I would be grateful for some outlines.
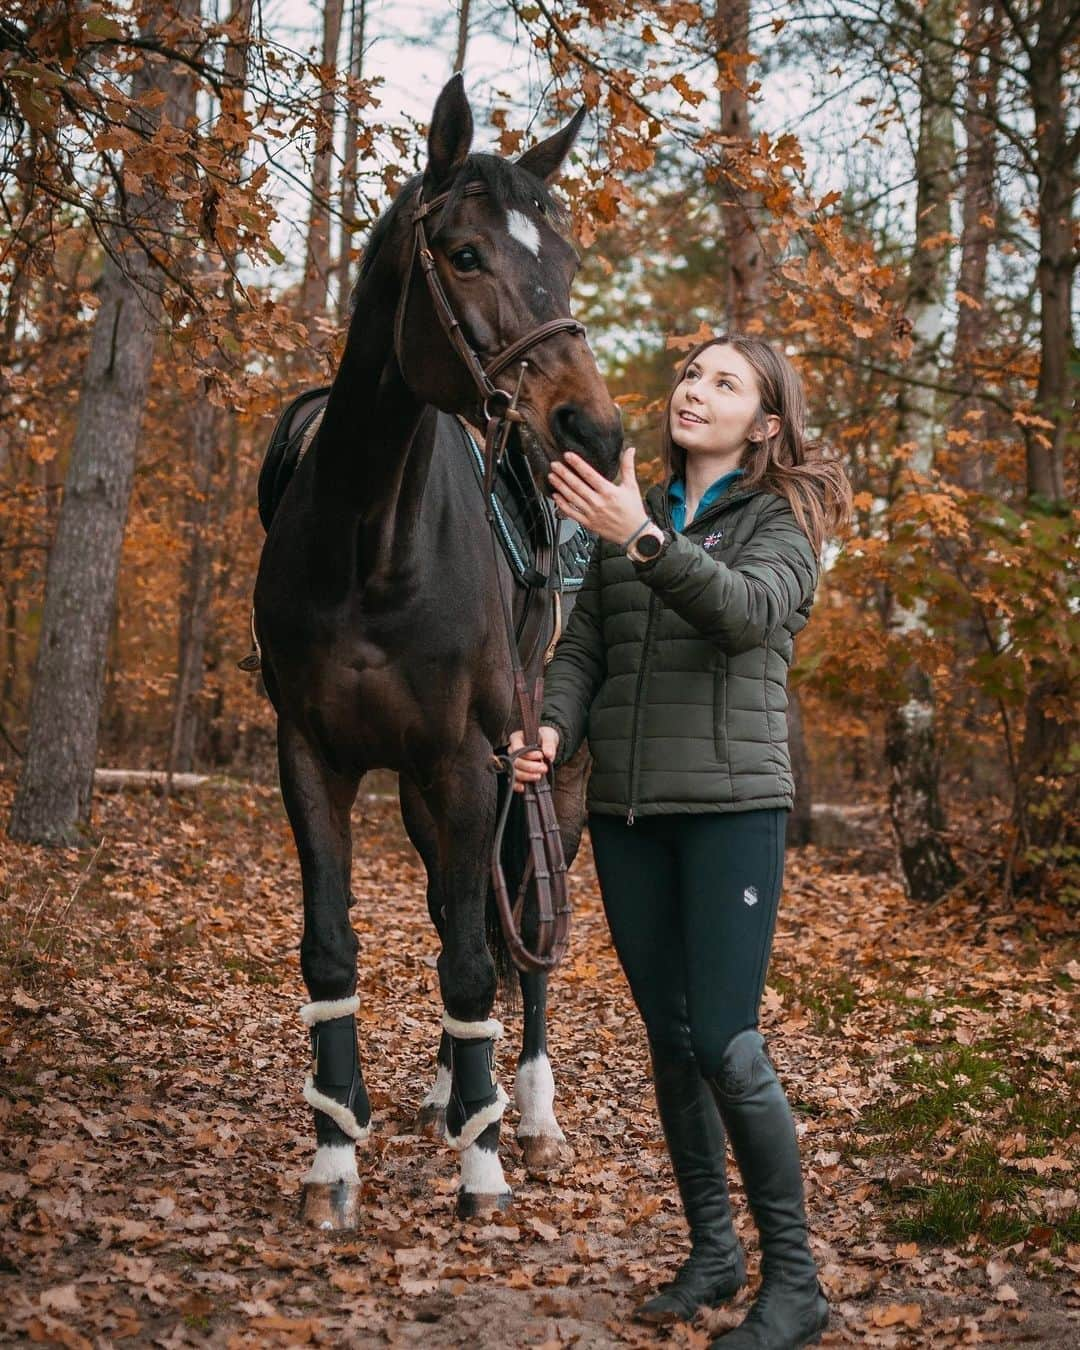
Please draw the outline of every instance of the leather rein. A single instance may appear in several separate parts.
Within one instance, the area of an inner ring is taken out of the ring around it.
[[[569,904],[565,862],[549,776],[523,787],[528,854],[517,894],[511,899],[501,860],[502,842],[513,794],[514,759],[539,747],[538,721],[543,689],[542,672],[530,691],[518,649],[510,604],[496,556],[496,570],[510,654],[515,694],[525,744],[521,750],[494,756],[497,771],[508,775],[506,795],[496,826],[491,875],[501,926],[512,959],[519,970],[549,971],[559,963],[568,945],[571,909]],[[543,340],[560,333],[586,334],[583,324],[569,317],[546,321],[484,363],[468,341],[440,280],[424,222],[448,202],[449,190],[416,205],[412,212],[413,240],[408,269],[395,316],[394,346],[398,364],[404,376],[404,326],[415,267],[419,263],[439,323],[477,388],[483,412],[484,505],[496,554],[498,549],[491,500],[496,471],[504,455],[512,426],[525,420],[517,405],[527,367],[526,354]],[[555,539],[550,533],[537,547],[537,570],[549,575],[555,563]],[[534,886],[536,932],[531,947],[524,937],[525,903],[530,883]],[[513,394],[495,386],[493,379],[516,363],[520,363]],[[462,190],[461,197],[486,195],[488,190],[482,183],[469,183]]]

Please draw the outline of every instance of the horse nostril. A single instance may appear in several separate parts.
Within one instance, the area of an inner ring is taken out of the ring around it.
[[[617,419],[609,428],[601,425],[579,406],[567,403],[559,406],[551,413],[550,422],[554,439],[561,450],[577,452],[607,477],[613,477],[617,471],[622,441],[621,421]]]
[[[555,409],[551,416],[552,429],[556,440],[562,448],[573,450],[580,453],[586,451],[589,437],[588,419],[572,404],[562,404]]]

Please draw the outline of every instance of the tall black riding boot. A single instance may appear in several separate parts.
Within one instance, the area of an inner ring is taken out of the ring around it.
[[[637,1319],[660,1325],[693,1317],[701,1306],[714,1307],[733,1296],[746,1282],[745,1263],[739,1241],[732,1224],[726,1180],[725,1134],[719,1114],[696,1061],[691,1057],[674,1059],[661,1050],[653,1049],[653,1074],[660,1118],[691,1235],[691,1254],[672,1281],[636,1311]]]
[[[740,1032],[727,1046],[720,1072],[710,1083],[731,1140],[750,1208],[759,1232],[762,1255],[762,1281],[758,1296],[743,1324],[712,1342],[723,1350],[795,1350],[818,1342],[828,1323],[828,1305],[818,1282],[816,1265],[809,1246],[801,1169],[793,1120],[788,1102],[766,1053],[764,1040],[755,1029]]]

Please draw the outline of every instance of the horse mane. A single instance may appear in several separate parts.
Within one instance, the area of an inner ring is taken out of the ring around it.
[[[513,162],[492,154],[477,153],[467,156],[452,183],[442,219],[448,219],[462,198],[466,186],[477,181],[484,184],[493,203],[506,210],[541,207],[545,216],[561,234],[569,229],[569,214],[543,181]],[[350,311],[355,309],[359,287],[371,269],[385,239],[393,230],[401,214],[418,196],[424,177],[423,173],[412,176],[373,226],[361,259],[358,275],[350,296]],[[438,239],[442,225],[431,234],[432,240]]]

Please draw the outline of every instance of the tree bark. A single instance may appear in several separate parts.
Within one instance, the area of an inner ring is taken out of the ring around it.
[[[213,596],[213,583],[222,513],[213,509],[220,447],[227,433],[227,413],[211,401],[209,380],[204,379],[189,411],[188,425],[192,485],[184,524],[188,546],[182,579],[176,688],[174,693],[173,720],[167,769],[170,774],[194,769],[202,722],[201,715],[207,640]],[[226,88],[222,105],[223,117],[243,110],[253,0],[238,0],[228,22],[242,35],[228,47],[224,62]],[[246,151],[246,143],[235,144],[230,159],[238,166]],[[227,292],[233,293],[234,258],[227,256]],[[213,364],[221,366],[220,356]]]
[[[1071,366],[1074,350],[1070,300],[1077,260],[1073,239],[1080,134],[1068,130],[1063,69],[1066,46],[1077,24],[1076,12],[1063,0],[1045,0],[1039,11],[1039,35],[1030,49],[1028,80],[1036,130],[1036,159],[1038,168],[1040,253],[1037,278],[1040,301],[1040,359],[1036,406],[1043,424],[1030,429],[1027,438],[1028,507],[1034,511],[1068,510],[1069,500],[1065,479],[1065,450],[1072,421],[1074,393]],[[1080,825],[1077,820],[1080,780],[1075,759],[1078,725],[1074,671],[1069,668],[1066,655],[1057,667],[1043,661],[1033,662],[1021,755],[1021,782],[1018,797],[1018,849],[1028,850],[1021,889],[1038,893],[1047,872],[1080,849]]]
[[[359,122],[358,109],[354,98],[350,96],[347,103],[344,149],[344,164],[341,187],[341,218],[336,281],[338,322],[344,327],[348,322],[351,296],[349,279],[353,235],[356,228],[356,187],[358,179],[357,142]],[[366,20],[366,0],[352,0],[349,49],[349,72],[352,80],[362,79]]]
[[[332,85],[335,78],[344,0],[324,0],[324,13],[321,70],[323,89],[320,97],[312,177],[311,208],[309,218],[304,279],[301,292],[301,315],[308,323],[310,337],[314,338],[313,320],[325,312],[330,271],[330,251],[329,210],[335,115],[335,99]]]
[[[963,438],[957,449],[957,480],[965,487],[978,492],[983,488],[986,467],[978,429],[985,409],[975,393],[987,373],[979,368],[979,354],[987,321],[987,268],[995,205],[996,130],[994,125],[998,103],[1000,27],[996,21],[997,0],[968,0],[967,62],[964,107],[965,156],[962,185],[960,261],[957,281],[958,301],[953,357],[954,385],[968,392],[954,402],[949,415],[949,427]]]
[[[717,0],[713,20],[722,131],[732,142],[732,150],[726,158],[726,198],[722,206],[728,264],[727,323],[728,331],[745,331],[753,318],[760,321],[766,298],[765,256],[756,229],[763,208],[757,195],[746,186],[739,163],[740,151],[748,145],[751,131],[748,100],[745,93],[746,63],[736,64],[737,83],[733,83],[726,57],[746,57],[749,53],[750,0]],[[796,787],[795,813],[789,822],[788,839],[793,845],[810,842],[812,799],[809,756],[797,690],[789,690],[788,728],[789,746]]]
[[[114,610],[122,541],[128,510],[139,430],[145,404],[161,310],[159,280],[135,231],[112,242],[124,266],[106,256],[99,293],[99,304],[81,390],[77,425],[56,534],[49,560],[44,611],[31,704],[27,757],[20,779],[9,829],[11,838],[49,844],[78,843],[89,816],[108,639]],[[132,120],[148,135],[161,117],[178,124],[186,104],[190,78],[183,67],[144,59],[132,79]],[[128,214],[143,242],[158,241],[174,213],[174,204],[163,191],[156,189],[128,201]],[[138,100],[157,91],[167,96],[160,110],[139,107]]]
[[[470,7],[470,0],[460,0],[457,44],[452,74],[460,72],[464,74],[469,33]]]
[[[729,330],[745,331],[750,321],[760,316],[765,297],[765,257],[756,224],[762,209],[758,195],[747,186],[744,167],[739,162],[750,141],[750,118],[746,89],[746,62],[735,63],[736,81],[732,80],[731,69],[723,57],[745,58],[749,52],[750,0],[717,0],[714,18],[722,133],[731,140],[731,150],[725,157],[725,179],[728,200],[724,203],[724,224],[728,266],[727,313]]]
[[[1039,36],[1030,56],[1029,83],[1036,130],[1036,151],[1038,168],[1040,252],[1038,270],[1040,305],[1040,362],[1036,407],[1049,426],[1027,437],[1028,495],[1050,505],[1064,504],[1067,499],[1064,468],[1066,434],[1071,423],[1072,394],[1069,362],[1073,348],[1071,298],[1076,260],[1073,242],[1073,210],[1077,187],[1077,154],[1080,137],[1068,131],[1062,57],[1066,32],[1076,24],[1075,14],[1065,0],[1046,0],[1040,10]]]
[[[898,442],[916,474],[927,475],[933,468],[939,413],[933,387],[944,338],[952,173],[955,157],[952,56],[955,24],[954,0],[928,0],[917,19],[923,31],[919,134],[916,159],[917,195],[916,232],[909,273],[907,314],[913,328],[914,349],[910,365],[913,378],[926,383],[906,386],[899,405]],[[904,699],[886,716],[886,758],[891,771],[890,813],[908,890],[915,900],[937,900],[961,875],[943,835],[947,824],[940,798],[940,767],[934,691],[929,675],[912,662],[903,675]],[[885,622],[898,650],[925,629],[925,606],[905,607],[890,593]],[[900,464],[894,480],[893,505],[910,489],[910,473]]]

